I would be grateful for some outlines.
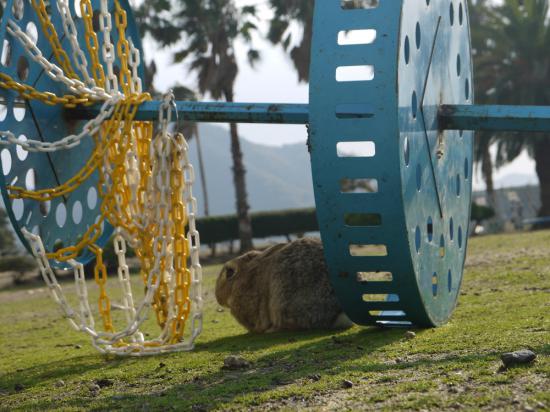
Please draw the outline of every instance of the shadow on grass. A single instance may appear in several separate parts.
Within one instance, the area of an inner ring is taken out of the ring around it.
[[[144,394],[117,392],[117,396],[98,398],[101,410],[126,409],[138,409],[147,405],[154,410],[190,410],[194,405],[209,409],[221,407],[245,394],[259,397],[264,393],[293,384],[312,385],[320,378],[345,373],[389,372],[426,367],[432,367],[456,364],[469,364],[481,361],[491,362],[498,358],[498,353],[467,354],[463,355],[451,354],[440,357],[428,356],[398,363],[376,361],[370,362],[364,357],[403,338],[403,331],[394,329],[363,328],[349,333],[341,334],[324,331],[260,335],[248,334],[221,338],[198,344],[194,352],[186,354],[172,354],[156,358],[169,360],[180,356],[207,355],[205,359],[231,353],[245,352],[248,359],[255,359],[249,369],[234,371],[221,369],[221,358],[215,358],[215,367],[181,369],[181,364],[169,366],[177,370],[154,373],[147,372],[138,386],[146,388]],[[133,358],[119,358],[107,360],[94,354],[39,365],[20,371],[15,378],[12,374],[0,375],[0,386],[12,391],[14,383],[21,383],[27,388],[54,379],[69,380],[74,377],[93,370],[107,372],[122,366],[126,368],[144,360]],[[39,410],[63,407],[81,407],[85,396],[59,401],[44,399],[32,403],[32,407]],[[549,344],[539,348],[533,348],[537,353],[547,355],[550,351]],[[361,358],[361,362],[352,362]],[[266,351],[273,346],[273,351]]]

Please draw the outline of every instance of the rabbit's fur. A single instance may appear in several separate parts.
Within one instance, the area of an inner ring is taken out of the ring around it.
[[[216,285],[216,298],[219,304],[229,308],[233,316],[249,331],[259,333],[292,330],[340,328],[350,327],[352,323],[344,313],[331,285],[320,240],[304,238],[285,244],[278,244],[262,252],[252,251],[230,261],[225,264],[218,277]]]

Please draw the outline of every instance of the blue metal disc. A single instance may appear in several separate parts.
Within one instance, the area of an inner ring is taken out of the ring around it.
[[[316,1],[310,82],[310,143],[314,185],[319,223],[332,282],[346,312],[354,322],[361,324],[434,326],[446,322],[454,309],[462,277],[468,233],[471,191],[473,132],[438,131],[437,109],[440,104],[472,104],[473,94],[468,17],[465,0],[404,0],[380,1],[374,8],[368,2]],[[350,8],[362,4],[362,8]]]
[[[98,175],[97,170],[73,192],[50,202],[39,202],[32,200],[10,199],[6,186],[12,185],[25,187],[30,190],[55,187],[67,181],[83,167],[93,151],[92,136],[84,138],[76,148],[50,153],[28,152],[12,145],[1,149],[2,172],[0,176],[0,184],[6,209],[16,232],[25,246],[30,248],[21,232],[22,227],[41,236],[47,251],[51,251],[77,243],[84,233],[99,218],[101,201],[97,191]],[[60,95],[71,93],[62,83],[54,81],[43,72],[42,68],[31,59],[17,39],[7,33],[6,26],[9,19],[13,20],[28,34],[36,37],[38,47],[49,60],[57,64],[52,52],[52,46],[44,35],[35,12],[29,0],[8,0],[0,26],[0,45],[1,55],[0,70],[19,82],[31,85],[41,91],[50,92]],[[22,100],[13,90],[0,89],[0,130],[10,131],[20,138],[52,142],[71,134],[80,132],[85,122],[66,118],[63,106],[49,106],[35,100],[29,101]],[[69,41],[65,38],[61,17],[53,1],[48,7],[50,17],[64,48],[71,59],[72,65],[76,68]],[[79,1],[68,0],[78,33],[79,42],[91,68],[91,60],[84,38],[84,23],[80,16]],[[128,21],[126,35],[141,52],[141,43],[131,10],[127,0],[119,0],[122,7],[126,10]],[[99,0],[91,0],[94,11],[94,29],[97,33],[100,47],[99,53],[102,65],[101,48],[103,37],[99,27]],[[101,247],[112,233],[112,227],[106,223],[98,243]],[[15,1],[23,1],[23,15],[15,13]],[[83,264],[92,259],[91,253],[85,253],[78,258]],[[113,22],[112,41],[116,45],[119,35]],[[114,1],[109,0],[109,8],[114,17]],[[67,267],[63,262],[52,262],[56,267]],[[115,62],[115,68],[121,66],[117,56]],[[140,76],[144,71],[140,65]]]

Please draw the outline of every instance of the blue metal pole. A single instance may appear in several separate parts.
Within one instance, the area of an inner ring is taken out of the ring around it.
[[[296,124],[306,124],[309,120],[308,104],[281,104],[259,103],[241,103],[209,102],[177,101],[176,105],[178,114],[180,120],[205,122],[265,123]],[[135,119],[143,121],[158,120],[160,101],[151,101],[144,103],[140,106]],[[75,109],[71,115],[83,119],[89,119],[98,115],[100,106],[81,107]]]
[[[462,130],[505,131],[546,132],[550,132],[550,107],[544,106],[509,106],[487,105],[442,105],[439,109],[439,124],[442,129]]]
[[[446,130],[522,131],[533,132],[550,132],[550,107],[538,106],[508,106],[486,105],[442,105],[439,109],[439,128]],[[180,120],[203,122],[215,122],[301,124],[309,123],[309,104],[238,103],[177,101],[176,106]],[[150,101],[142,104],[137,112],[136,120],[149,121],[158,119],[158,112],[161,101]],[[100,105],[71,109],[71,116],[82,119],[88,119],[98,116]],[[356,117],[369,110],[359,105],[351,105],[343,109],[345,113],[337,113],[339,117]]]

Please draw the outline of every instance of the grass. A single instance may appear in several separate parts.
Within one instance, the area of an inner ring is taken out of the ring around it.
[[[550,410],[550,231],[472,238],[462,292],[457,309],[449,323],[437,329],[416,330],[416,338],[406,339],[404,330],[356,327],[340,333],[320,332],[250,335],[236,323],[227,311],[220,311],[213,297],[213,287],[219,266],[205,268],[206,311],[203,332],[193,352],[138,359],[115,359],[95,353],[85,335],[70,330],[43,287],[9,289],[0,292],[0,410],[119,410],[296,410],[472,410]],[[539,355],[537,361],[531,365],[500,371],[500,353],[529,347]],[[228,371],[221,368],[224,360],[229,354],[239,354],[251,362],[251,367],[240,371]],[[344,379],[354,385],[344,389]],[[68,294],[74,292],[67,282]]]

